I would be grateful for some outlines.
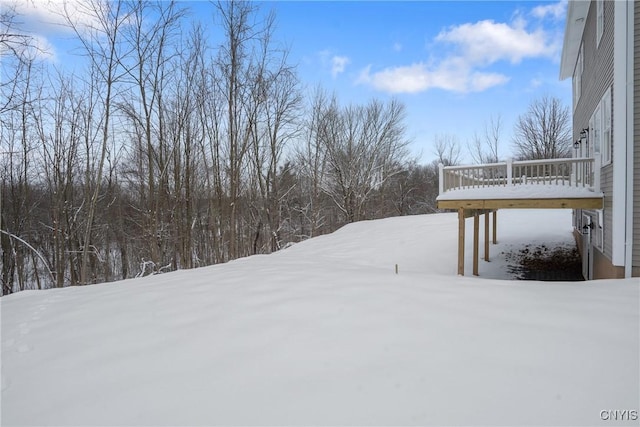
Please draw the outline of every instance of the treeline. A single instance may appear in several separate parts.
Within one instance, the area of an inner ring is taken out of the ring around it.
[[[261,13],[252,2],[219,2],[209,26],[216,27],[221,39],[212,44],[202,24],[187,26],[187,11],[173,2],[84,1],[81,11],[64,11],[68,28],[73,31],[82,55],[83,72],[58,70],[40,58],[29,37],[18,32],[18,18],[11,9],[2,10],[0,43],[3,65],[0,106],[0,176],[0,244],[2,251],[2,291],[5,295],[19,290],[95,283],[214,264],[257,253],[269,253],[294,242],[332,231],[352,221],[435,211],[437,165],[422,166],[410,161],[404,125],[405,108],[400,102],[373,100],[360,105],[342,105],[336,97],[319,88],[304,90],[284,49],[273,39],[274,16]]]

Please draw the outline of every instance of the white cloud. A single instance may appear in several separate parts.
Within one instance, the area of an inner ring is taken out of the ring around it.
[[[54,61],[56,58],[56,51],[54,47],[47,38],[37,35],[32,38],[29,48],[28,46],[23,53],[26,57],[29,57],[33,59],[46,60]]]
[[[323,68],[329,70],[333,78],[335,78],[346,70],[346,67],[351,61],[349,57],[334,54],[331,50],[325,49],[326,50],[319,51],[317,55]]]
[[[85,0],[14,0],[5,2],[4,7],[14,9],[16,14],[15,30],[21,34],[24,34],[30,38],[30,46],[21,53],[27,56],[38,59],[56,60],[56,50],[50,39],[60,34],[70,34],[72,30],[67,23],[69,19],[82,33],[89,28],[97,26],[97,18],[91,11]],[[108,5],[107,0],[101,0],[94,3],[98,5]]]
[[[553,43],[549,43],[549,37],[545,31],[540,28],[530,33],[526,30],[524,21],[518,19],[513,24],[497,23],[487,19],[473,24],[464,24],[454,27],[442,32],[436,37],[436,41],[452,43],[458,48],[467,60],[474,64],[488,65],[503,59],[516,64],[526,58],[543,57],[553,57],[557,54],[558,46]]]
[[[85,0],[14,0],[16,11],[24,20],[27,27],[46,33],[68,32],[70,29],[67,24],[67,15],[72,22],[80,27],[96,26],[98,23],[95,14],[91,14],[91,9]],[[108,0],[94,2],[97,5],[106,5]]]
[[[475,72],[471,74],[468,85],[471,92],[480,92],[490,88],[494,86],[502,85],[509,81],[509,79],[507,76],[497,73],[489,73]]]
[[[544,19],[550,17],[555,20],[559,20],[563,19],[566,13],[567,4],[567,0],[560,0],[559,2],[547,5],[538,6],[531,10],[531,14],[535,17],[540,19]]]
[[[529,32],[525,20],[516,17],[511,23],[499,23],[488,20],[454,26],[440,32],[435,38],[435,42],[441,45],[449,45],[454,48],[437,62],[426,64],[421,62],[403,66],[390,67],[372,73],[370,66],[363,70],[356,83],[371,85],[378,90],[393,93],[416,93],[435,88],[459,93],[478,92],[506,83],[510,79],[506,75],[485,70],[490,66],[503,60],[515,65],[528,58],[557,58],[560,46],[549,34],[540,28]]]
[[[333,56],[331,59],[331,73],[334,78],[339,74],[344,72],[347,64],[351,61],[347,56]]]
[[[49,42],[46,38],[36,35],[27,35],[26,38],[17,38],[13,40],[9,40],[5,43],[0,44],[0,57],[18,58],[28,61],[33,60],[55,60],[56,54],[54,47]]]
[[[453,92],[463,93],[483,91],[491,87],[506,83],[510,79],[502,74],[476,71],[467,66],[463,58],[451,58],[439,64],[436,68],[431,68],[423,63],[418,63],[407,66],[391,67],[372,74],[370,65],[360,73],[357,83],[368,84],[381,91],[392,93],[417,93],[432,89],[440,89]]]
[[[393,93],[415,93],[423,91],[433,87],[430,81],[431,76],[422,63],[408,66],[390,68],[371,74],[371,66],[366,67],[360,74],[357,83],[370,84],[376,89],[381,91]]]

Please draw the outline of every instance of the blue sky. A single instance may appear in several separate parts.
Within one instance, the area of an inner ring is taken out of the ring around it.
[[[541,1],[374,1],[280,1],[259,3],[262,12],[274,11],[276,15],[276,41],[288,46],[290,62],[296,64],[300,79],[310,93],[317,84],[336,94],[342,103],[362,103],[374,97],[382,99],[397,98],[406,105],[408,135],[412,140],[412,152],[424,161],[433,159],[433,142],[437,135],[455,135],[463,145],[493,117],[502,117],[501,156],[508,157],[513,126],[518,114],[523,114],[531,101],[543,95],[557,96],[569,107],[571,96],[570,80],[559,82],[559,60],[563,36],[566,1]],[[184,2],[193,12],[190,16],[212,26],[213,5],[208,2]],[[55,40],[55,29],[40,25],[37,32],[59,59],[64,55]],[[22,9],[28,20],[52,20],[42,9],[32,5]]]
[[[571,93],[570,81],[559,82],[559,59],[563,36],[566,2],[454,1],[361,2],[276,2],[263,4],[274,9],[278,19],[278,34],[291,48],[290,58],[297,63],[301,79],[312,87],[317,81],[328,89],[335,91],[342,102],[362,102],[373,97],[386,98],[395,96],[407,105],[409,136],[413,139],[413,153],[421,153],[425,162],[433,158],[433,141],[436,135],[457,135],[463,145],[477,132],[481,132],[492,116],[502,118],[502,155],[508,156],[513,125],[518,115],[524,113],[531,100],[546,94],[562,99],[566,105],[570,105]]]

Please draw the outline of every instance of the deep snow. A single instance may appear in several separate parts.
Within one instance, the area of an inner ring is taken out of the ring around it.
[[[330,235],[315,238],[271,255],[255,256],[215,266],[93,286],[23,292],[0,299],[2,358],[2,425],[550,425],[603,425],[601,410],[639,410],[639,284],[636,279],[565,283],[506,281],[504,253],[528,244],[571,245],[570,210],[499,211],[498,246],[491,245],[492,262],[480,262],[480,278],[456,276],[457,215],[443,214],[386,219],[352,224]],[[467,275],[471,267],[470,236],[468,232]]]

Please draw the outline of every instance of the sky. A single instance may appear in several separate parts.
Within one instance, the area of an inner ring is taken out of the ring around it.
[[[571,81],[559,81],[559,61],[563,37],[566,2],[445,1],[380,2],[283,2],[269,3],[276,11],[281,35],[291,47],[291,59],[298,62],[298,70],[303,81],[311,85],[318,81],[325,87],[336,92],[342,102],[364,102],[373,97],[384,99],[396,97],[407,106],[408,135],[413,141],[413,151],[426,161],[434,157],[433,144],[435,137],[455,134],[463,145],[477,132],[482,133],[486,122],[500,117],[503,124],[501,154],[506,157],[510,152],[510,142],[513,126],[519,114],[525,113],[531,101],[544,95],[558,96],[568,107],[571,97]]]
[[[257,2],[262,12],[275,11],[276,21],[275,41],[288,48],[290,63],[296,64],[299,77],[306,92],[311,93],[317,85],[335,93],[342,104],[363,103],[373,98],[385,100],[395,97],[407,107],[407,136],[412,140],[411,153],[425,163],[435,158],[433,145],[436,138],[451,136],[458,139],[463,147],[493,119],[500,118],[502,124],[500,155],[506,158],[511,154],[511,136],[517,116],[524,114],[532,101],[545,95],[556,97],[569,107],[571,98],[571,81],[559,81],[559,67],[567,2],[561,1],[272,1]],[[60,0],[19,0],[24,21],[51,54],[53,61],[68,62],[64,46],[68,41],[61,26],[51,25],[58,18],[45,7],[60,8]],[[203,1],[183,2],[192,12],[189,16],[213,27],[213,4]]]

